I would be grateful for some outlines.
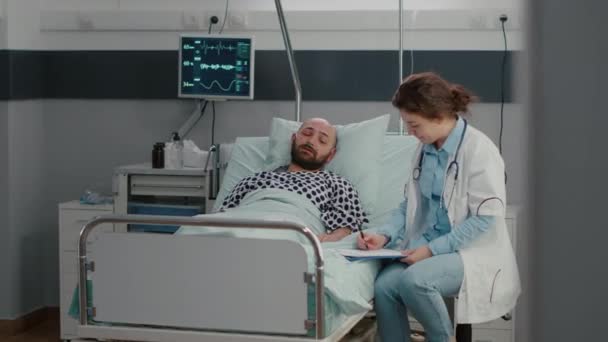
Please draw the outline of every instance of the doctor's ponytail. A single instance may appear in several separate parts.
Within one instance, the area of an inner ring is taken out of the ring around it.
[[[452,84],[450,90],[452,95],[453,101],[453,108],[455,113],[469,113],[469,105],[476,100],[475,96],[465,88],[458,84]]]
[[[404,79],[394,95],[392,101],[393,106],[401,110],[420,115],[430,119],[465,114],[469,113],[469,105],[477,100],[476,96],[461,85],[448,82],[435,73],[431,72],[425,72],[423,73],[413,74]]]

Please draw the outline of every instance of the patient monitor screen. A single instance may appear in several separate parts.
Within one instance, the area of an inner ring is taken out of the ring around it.
[[[253,99],[254,51],[252,37],[205,36],[201,35],[198,36],[181,36],[179,54],[179,97],[187,97],[213,99]]]

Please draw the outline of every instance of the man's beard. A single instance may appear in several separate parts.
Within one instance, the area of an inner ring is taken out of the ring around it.
[[[323,158],[317,159],[317,152],[311,147],[309,147],[310,152],[313,152],[313,155],[311,159],[307,159],[301,155],[301,152],[299,151],[300,147],[305,146],[305,144],[297,146],[296,145],[295,141],[292,141],[291,156],[292,163],[296,164],[304,169],[309,171],[313,171],[318,170],[325,166],[329,157],[329,154]]]

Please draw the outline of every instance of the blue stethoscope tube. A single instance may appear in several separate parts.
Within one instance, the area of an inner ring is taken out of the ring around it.
[[[449,175],[450,171],[454,168],[454,184],[452,189],[452,193],[453,193],[456,181],[458,180],[459,172],[459,164],[457,160],[459,155],[460,150],[468,127],[468,122],[463,118],[464,123],[464,127],[453,159],[448,166],[447,170],[446,175]],[[420,155],[418,161],[418,165],[413,170],[413,178],[415,181],[419,181],[421,173],[424,156],[424,151],[421,150]],[[441,203],[444,202],[442,194],[442,199]],[[445,190],[445,182],[444,184],[444,192]],[[450,195],[450,203],[452,196]]]

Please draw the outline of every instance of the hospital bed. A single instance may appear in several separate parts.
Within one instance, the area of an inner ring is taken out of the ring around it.
[[[264,218],[220,217],[206,215],[190,218],[180,217],[124,215],[97,218],[85,225],[82,231],[79,247],[79,322],[78,335],[80,339],[145,341],[340,341],[371,309],[373,283],[378,267],[336,258],[333,250],[322,245],[307,225],[274,217]],[[380,187],[376,212],[370,218],[370,226],[381,223],[402,198],[406,179],[411,169],[410,161],[417,143],[414,137],[386,135],[379,170]],[[205,234],[185,235],[169,235],[145,233],[118,233],[90,234],[100,223],[126,223],[167,224],[194,227],[230,227],[231,231],[266,231],[287,232],[297,235],[302,243],[287,239]],[[227,168],[243,171],[237,178],[260,170],[268,147],[268,138],[238,138]],[[225,177],[218,199],[232,187],[229,177]],[[335,286],[343,289],[337,295],[345,298],[335,299]],[[356,237],[353,233],[350,237],[352,246]],[[326,273],[337,268],[339,272]]]

